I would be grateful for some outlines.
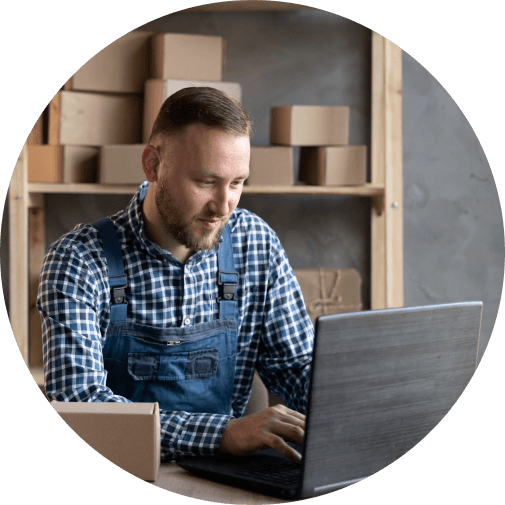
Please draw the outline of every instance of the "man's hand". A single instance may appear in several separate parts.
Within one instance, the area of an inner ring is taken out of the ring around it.
[[[237,419],[231,419],[224,430],[219,447],[220,452],[236,455],[247,455],[262,449],[270,447],[292,460],[297,461],[301,460],[301,455],[285,442],[290,441],[302,447],[305,430],[305,416],[282,405],[276,405],[252,415]]]

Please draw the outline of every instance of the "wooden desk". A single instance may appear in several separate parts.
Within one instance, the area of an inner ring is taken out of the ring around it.
[[[253,505],[258,504],[289,503],[289,500],[282,499],[249,491],[219,483],[196,476],[181,468],[175,463],[162,463],[159,470],[158,476],[153,485],[181,495],[193,498],[215,502],[234,504],[244,504]]]

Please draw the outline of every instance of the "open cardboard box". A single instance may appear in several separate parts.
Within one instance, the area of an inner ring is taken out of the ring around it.
[[[160,432],[159,409],[158,403],[126,403],[108,402],[104,403],[84,402],[60,402],[52,401],[51,404],[63,419],[85,442],[110,461],[126,471],[146,481],[156,481],[160,463]]]

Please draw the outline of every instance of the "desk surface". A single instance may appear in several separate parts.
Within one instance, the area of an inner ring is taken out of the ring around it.
[[[260,504],[287,503],[290,501],[249,491],[219,483],[196,476],[181,468],[175,463],[165,463],[161,462],[158,476],[153,485],[178,494],[189,497],[209,501],[234,504],[247,504],[251,505]]]

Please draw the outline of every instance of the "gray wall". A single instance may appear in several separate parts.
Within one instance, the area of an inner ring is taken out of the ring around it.
[[[484,350],[494,325],[503,281],[503,225],[497,192],[490,169],[476,136],[456,104],[435,79],[409,55],[403,54],[403,107],[405,211],[404,221],[405,306],[478,299],[484,302],[480,356]],[[226,80],[240,82],[243,88],[243,104],[254,120],[253,145],[267,145],[269,133],[269,108],[278,105],[345,105],[351,108],[350,143],[370,145],[370,32],[362,26],[332,14],[320,11],[228,13],[175,13],[152,22],[139,29],[160,32],[170,31],[224,36],[227,42]],[[275,197],[244,195],[240,204],[261,216],[277,231],[294,268],[324,267],[357,268],[363,280],[362,297],[365,309],[370,307],[370,243],[369,200],[360,198]],[[130,198],[122,196],[51,195],[45,197],[47,220],[47,244],[51,243],[79,222],[89,222],[126,206]],[[6,286],[6,234],[3,228],[2,256],[4,290]],[[295,163],[299,153],[295,147]]]

